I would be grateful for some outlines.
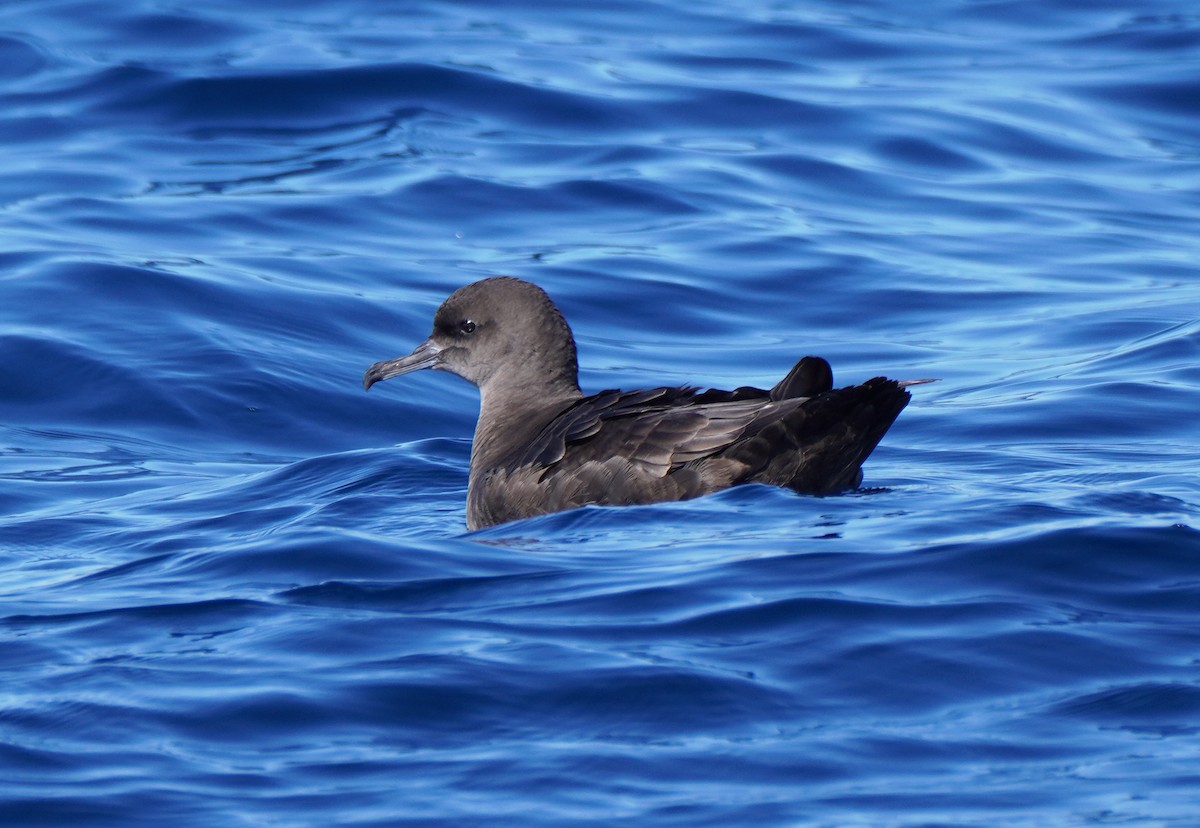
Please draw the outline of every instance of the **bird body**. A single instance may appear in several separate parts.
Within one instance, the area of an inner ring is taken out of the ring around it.
[[[364,375],[364,386],[423,368],[451,371],[479,386],[482,402],[472,447],[467,500],[467,526],[472,529],[588,504],[629,505],[688,499],[751,481],[781,486],[805,493],[823,494],[855,487],[861,482],[861,465],[910,399],[904,383],[880,377],[859,385],[834,390],[827,361],[806,356],[771,390],[744,387],[729,391],[666,387],[626,392],[610,390],[586,397],[578,387],[576,349],[570,328],[548,296],[534,284],[509,277],[496,277],[464,286],[449,297],[437,311],[431,336],[406,357],[374,364]]]

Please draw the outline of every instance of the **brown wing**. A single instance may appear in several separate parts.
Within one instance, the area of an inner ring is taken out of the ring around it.
[[[580,462],[618,456],[635,459],[649,475],[662,476],[682,465],[716,453],[740,437],[753,434],[774,423],[809,398],[832,390],[832,373],[826,360],[807,355],[770,391],[746,386],[730,391],[711,389],[698,394],[695,388],[659,388],[628,392],[608,390],[584,399],[552,421],[522,454],[506,466],[509,470],[535,465],[550,472],[561,470],[570,446],[578,446]],[[789,400],[787,405],[768,405]]]
[[[629,463],[635,472],[659,479],[686,464],[717,454],[740,438],[756,432],[802,403],[802,399],[772,402],[765,391],[747,388],[732,392],[710,391],[699,394],[688,388],[663,388],[633,392],[604,392],[582,400],[551,423],[515,461],[507,465],[510,470],[531,465],[543,468],[542,479],[589,464],[619,458]]]

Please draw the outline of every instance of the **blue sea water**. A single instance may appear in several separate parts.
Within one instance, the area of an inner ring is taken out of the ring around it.
[[[422,0],[6,0],[0,9],[0,818],[2,826],[525,825],[1200,825],[1200,9],[1184,0],[845,2]],[[770,386],[804,353],[828,357],[841,384],[878,376],[929,378],[869,461],[862,490],[822,499],[751,486],[684,503],[622,509],[587,508],[466,533],[465,470],[478,395],[466,382],[426,371],[362,393],[362,370],[421,341],[439,302],[458,285],[501,272],[537,281],[557,300],[578,335],[584,390],[669,384]]]

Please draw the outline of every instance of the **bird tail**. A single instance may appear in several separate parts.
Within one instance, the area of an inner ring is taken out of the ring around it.
[[[738,443],[726,456],[746,463],[751,469],[744,480],[784,486],[803,493],[824,494],[858,486],[862,479],[861,466],[910,400],[910,394],[895,380],[878,377],[861,384],[818,394],[763,428],[752,437]]]

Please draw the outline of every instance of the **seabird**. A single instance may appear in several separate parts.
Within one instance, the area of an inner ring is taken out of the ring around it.
[[[471,452],[466,517],[469,530],[589,504],[630,505],[689,499],[750,481],[786,487],[802,493],[823,494],[857,487],[862,481],[861,465],[911,398],[905,387],[929,380],[898,381],[880,377],[835,391],[828,362],[807,355],[770,391],[745,386],[731,391],[668,387],[631,391],[608,390],[586,397],[579,388],[575,339],[563,315],[540,287],[516,278],[495,276],[456,290],[437,310],[431,335],[407,356],[375,363],[364,373],[363,386],[426,368],[454,373],[480,388],[481,404]]]

